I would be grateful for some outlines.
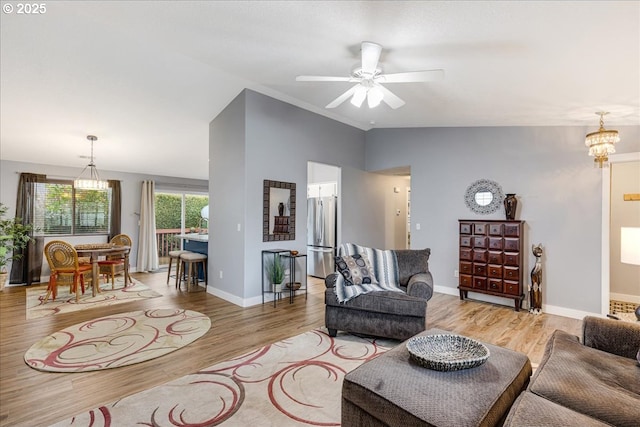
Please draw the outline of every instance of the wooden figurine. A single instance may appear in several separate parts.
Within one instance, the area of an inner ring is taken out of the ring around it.
[[[542,266],[541,259],[543,252],[542,243],[537,245],[532,245],[532,251],[536,259],[535,264],[531,272],[531,283],[529,287],[529,312],[535,314],[542,314]]]

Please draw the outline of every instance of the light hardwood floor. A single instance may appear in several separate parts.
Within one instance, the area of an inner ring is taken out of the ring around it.
[[[31,320],[25,320],[25,287],[7,287],[0,295],[0,426],[44,426],[148,388],[161,384],[264,345],[301,333],[324,325],[324,284],[315,278],[311,280],[308,299],[298,295],[292,305],[284,298],[275,308],[269,303],[248,308],[242,308],[206,293],[177,291],[173,285],[166,286],[166,273],[132,275],[164,296],[157,298]],[[211,317],[213,326],[203,337],[184,348],[154,360],[121,368],[83,373],[46,373],[29,368],[23,361],[24,352],[38,339],[76,323],[111,314],[159,307],[188,309],[201,312]],[[473,301],[462,301],[451,295],[435,294],[428,304],[427,317],[428,327],[436,327],[526,353],[534,364],[540,362],[547,339],[554,330],[561,329],[580,335],[581,321],[558,316],[544,314],[537,316],[523,312],[515,313],[507,300],[503,306]]]

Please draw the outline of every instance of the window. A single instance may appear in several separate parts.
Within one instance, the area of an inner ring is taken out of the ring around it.
[[[72,181],[49,179],[45,182],[36,184],[35,205],[35,217],[34,226],[44,235],[71,235],[108,234],[110,230],[111,194],[111,189],[101,190],[95,190],[75,189]]]

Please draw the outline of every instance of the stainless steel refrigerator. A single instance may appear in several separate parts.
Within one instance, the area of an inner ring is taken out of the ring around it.
[[[337,199],[334,195],[330,197],[307,198],[307,262],[308,274],[315,277],[323,278],[334,271],[334,258],[336,247],[336,235]]]

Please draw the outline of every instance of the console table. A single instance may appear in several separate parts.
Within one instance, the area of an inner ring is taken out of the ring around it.
[[[265,301],[264,297],[266,293],[273,293],[273,303],[276,308],[276,300],[281,298],[282,292],[275,292],[271,289],[268,277],[266,281],[267,286],[265,290],[265,279],[266,275],[265,264],[265,258],[275,260],[276,255],[290,255],[290,251],[287,249],[268,249],[266,250],[262,250],[262,302],[263,305]]]
[[[305,294],[305,301],[308,295],[307,290],[307,269],[306,254],[299,254],[294,255],[290,253],[282,256],[289,260],[289,268],[290,274],[288,283],[284,284],[289,288],[289,295],[290,303],[293,303],[294,298],[296,291],[300,291],[304,290]],[[304,266],[304,270],[300,269],[300,281],[298,282],[296,281],[298,266],[297,259],[302,259],[302,263]],[[296,289],[295,287],[295,283],[300,283],[300,288]],[[304,271],[304,274],[301,272]]]

